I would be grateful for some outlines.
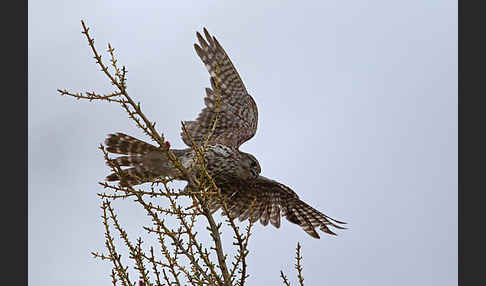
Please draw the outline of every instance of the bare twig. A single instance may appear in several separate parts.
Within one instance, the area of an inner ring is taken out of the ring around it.
[[[301,248],[300,243],[297,243],[296,254],[296,263],[295,267],[297,270],[297,276],[299,281],[299,285],[302,286],[304,286],[304,282],[303,284],[304,279],[302,273],[302,266],[301,262],[302,258],[300,251],[301,253]]]
[[[280,271],[280,277],[282,278],[284,285],[289,286],[290,286],[290,284],[288,280],[287,279],[287,278],[283,272],[284,271]]]

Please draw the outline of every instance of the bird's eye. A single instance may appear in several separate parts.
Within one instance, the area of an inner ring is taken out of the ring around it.
[[[251,161],[250,166],[253,168],[255,168],[257,165],[255,161]]]

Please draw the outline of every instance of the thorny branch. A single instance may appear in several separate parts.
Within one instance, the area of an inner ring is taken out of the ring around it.
[[[138,272],[139,285],[217,285],[225,286],[238,285],[243,286],[248,276],[246,260],[248,253],[248,244],[254,222],[251,217],[244,233],[241,232],[230,213],[225,198],[206,169],[205,153],[218,123],[221,100],[221,93],[217,84],[215,90],[217,97],[217,112],[204,144],[199,145],[194,143],[183,122],[181,127],[189,139],[196,156],[196,162],[200,175],[196,178],[190,170],[186,169],[165,143],[163,134],[156,131],[155,126],[142,111],[140,103],[134,101],[127,91],[127,70],[125,66],[120,67],[114,53],[115,49],[109,43],[107,48],[110,64],[105,64],[95,46],[88,27],[81,21],[82,29],[97,65],[117,90],[104,94],[91,91],[74,93],[64,89],[58,89],[59,94],[91,101],[96,100],[119,104],[140,129],[157,143],[160,151],[166,154],[180,174],[175,178],[154,178],[149,191],[128,186],[114,185],[104,182],[99,183],[105,191],[97,194],[101,198],[102,220],[105,230],[105,246],[109,253],[91,252],[95,258],[111,261],[113,265],[110,277],[113,285],[136,285],[131,282],[129,268],[123,262],[110,229],[111,224],[118,233],[123,243],[129,251],[129,259],[134,262],[132,269]],[[160,251],[150,247],[148,251],[143,248],[142,238],[132,242],[118,219],[112,204],[113,200],[131,198],[144,208],[153,225],[143,227],[149,235],[154,235],[159,243]],[[210,200],[217,200],[228,225],[234,232],[234,243],[236,247],[231,269],[227,265],[227,255],[224,251],[221,234],[222,223],[216,223],[209,207]],[[207,230],[214,244],[209,249],[204,246],[202,237],[195,229],[197,218],[203,216],[208,224]],[[114,173],[121,177],[124,175],[118,163],[110,159],[102,144],[99,148],[103,153],[105,161]],[[169,185],[174,179],[182,179],[188,182],[185,190],[173,191]],[[298,258],[298,276],[302,286],[303,280],[301,273],[300,258]],[[169,204],[165,207],[152,203],[156,199]],[[176,227],[170,227],[169,219],[174,219],[178,222]],[[183,198],[192,202],[191,206],[183,207]],[[212,254],[217,256],[217,263],[213,263]],[[287,285],[286,279],[282,272],[282,277]],[[298,257],[301,249],[298,244]]]
[[[302,262],[301,247],[300,243],[297,243],[296,252],[296,258],[295,256],[296,261],[295,268],[297,271],[297,275],[299,286],[304,286],[304,282],[303,284],[304,279],[302,273],[303,268],[302,266]],[[280,276],[282,279],[285,286],[289,286],[291,285],[288,280],[283,271],[280,271]]]

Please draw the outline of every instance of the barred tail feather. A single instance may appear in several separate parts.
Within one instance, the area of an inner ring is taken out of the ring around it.
[[[132,156],[122,156],[112,159],[109,160],[113,162],[114,162],[120,166],[133,166],[139,164],[141,164],[143,160],[142,161],[142,156],[134,155],[130,155]],[[107,165],[109,166],[108,162]]]
[[[157,150],[157,147],[128,135],[121,133],[117,133],[113,134],[109,134],[108,138],[104,141],[107,147],[106,150],[111,153],[121,154],[126,155],[142,155],[147,153],[153,151]]]
[[[123,169],[121,175],[113,173],[106,177],[106,181],[120,181],[121,186],[135,185],[147,182],[157,177],[174,176],[177,174],[177,170],[175,169],[165,153],[160,151],[157,147],[125,134],[121,133],[109,134],[105,142],[107,151],[111,153],[121,154],[126,155],[111,159],[109,160],[119,166],[128,166],[132,168]],[[186,150],[172,150],[177,157],[182,156],[186,153]],[[110,161],[106,163],[110,166]]]
[[[123,186],[129,186],[136,185],[148,180],[154,176],[155,175],[150,172],[145,170],[143,170],[139,167],[134,167],[123,170],[122,169],[122,173],[121,178],[118,174],[114,173],[111,174],[106,177],[106,181],[120,181],[120,185]]]

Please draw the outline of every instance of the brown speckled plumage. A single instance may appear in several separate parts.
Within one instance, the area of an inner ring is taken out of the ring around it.
[[[250,218],[260,221],[263,226],[270,222],[275,228],[280,228],[280,218],[286,216],[287,220],[300,226],[312,237],[319,238],[316,228],[329,234],[335,234],[328,227],[343,229],[339,224],[344,223],[326,216],[299,199],[298,195],[287,186],[259,175],[261,168],[256,158],[250,154],[239,151],[239,146],[254,136],[257,128],[258,114],[256,103],[248,93],[234,66],[219,42],[204,29],[204,39],[200,33],[196,33],[199,44],[194,45],[196,52],[205,65],[210,75],[211,88],[206,88],[205,106],[194,121],[185,121],[186,128],[192,139],[197,145],[205,141],[213,125],[214,120],[219,110],[219,117],[205,155],[208,171],[225,195],[227,203],[232,215],[242,220]],[[165,154],[152,145],[122,133],[110,134],[105,141],[108,152],[125,155],[114,159],[120,166],[130,166],[124,172],[120,185],[134,185],[144,183],[156,177],[172,177],[181,178]],[[194,164],[194,151],[190,148],[179,150],[171,149],[186,168]],[[180,136],[186,145],[192,146],[190,139],[183,131]],[[210,206],[212,212],[222,208],[217,201],[213,201]],[[107,181],[116,181],[121,180],[115,173],[107,176]],[[194,173],[198,169],[191,169]]]
[[[186,127],[193,140],[198,143],[202,142],[204,137],[208,135],[211,129],[218,107],[218,98],[220,98],[220,102],[219,106],[220,110],[218,121],[210,142],[238,148],[241,144],[254,136],[257,130],[258,114],[256,103],[248,93],[237,71],[224,50],[214,36],[211,36],[204,28],[205,39],[198,33],[196,34],[200,45],[194,44],[195,50],[205,65],[210,75],[211,88],[206,88],[206,96],[204,100],[206,106],[200,113],[195,121],[185,121]],[[192,143],[183,131],[181,135],[183,141],[190,147]]]

